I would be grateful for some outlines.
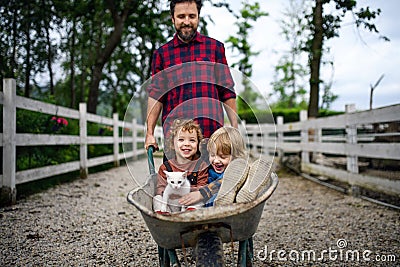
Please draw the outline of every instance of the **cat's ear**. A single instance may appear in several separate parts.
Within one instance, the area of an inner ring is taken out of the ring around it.
[[[185,177],[186,179],[188,172],[188,170],[185,170],[184,174],[183,172],[183,177]]]
[[[163,170],[163,171],[167,176],[169,172],[165,170]]]

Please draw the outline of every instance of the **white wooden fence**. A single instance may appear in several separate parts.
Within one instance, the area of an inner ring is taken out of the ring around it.
[[[112,118],[103,117],[86,112],[86,104],[80,104],[79,111],[22,97],[16,95],[16,85],[14,79],[4,79],[3,84],[4,92],[0,92],[0,104],[3,104],[3,131],[0,135],[3,149],[3,170],[0,176],[2,201],[16,202],[16,185],[69,172],[80,170],[81,177],[87,177],[89,167],[112,162],[118,166],[120,159],[135,157],[145,153],[144,148],[138,148],[138,144],[144,144],[144,125],[138,125],[135,119],[130,122],[119,121],[116,113]],[[377,159],[383,159],[400,160],[400,145],[398,141],[387,143],[376,141],[377,137],[388,135],[395,137],[399,140],[400,134],[399,130],[389,133],[363,133],[357,130],[370,128],[374,125],[381,125],[400,122],[400,104],[368,111],[356,112],[353,104],[346,107],[347,113],[342,115],[316,119],[308,120],[306,112],[300,112],[300,122],[290,123],[284,123],[282,118],[277,118],[277,124],[245,125],[248,146],[251,147],[253,153],[276,154],[281,157],[286,153],[301,153],[301,171],[311,174],[326,176],[349,184],[354,187],[362,187],[393,195],[400,196],[400,176],[390,179],[374,176],[359,172],[359,157]],[[80,159],[76,161],[16,172],[16,146],[41,146],[57,145],[80,145]],[[79,135],[16,133],[16,114],[17,108],[79,120]],[[345,170],[310,161],[310,154],[317,154],[341,156],[345,159],[346,166]],[[87,136],[87,122],[111,126],[113,130],[113,136]],[[88,159],[88,145],[113,144],[113,154]],[[119,144],[131,143],[132,151],[119,152]],[[119,136],[120,127],[130,130],[131,136]],[[329,129],[342,130],[344,134],[334,135],[325,133]],[[158,129],[158,138],[162,138],[162,131]]]
[[[398,161],[396,166],[400,166],[400,134],[399,130],[400,114],[400,104],[377,109],[357,112],[354,105],[346,105],[346,114],[307,120],[307,111],[300,112],[300,122],[284,123],[281,117],[277,119],[276,134],[274,125],[246,125],[246,130],[248,137],[247,141],[253,153],[274,154],[276,145],[277,156],[281,157],[286,153],[299,153],[301,157],[301,171],[308,174],[323,176],[349,184],[353,188],[364,188],[400,197],[400,168],[393,170],[394,177],[387,178],[369,174],[365,172],[360,172],[359,168],[364,162],[360,162],[358,158],[369,159],[386,159]],[[375,133],[371,130],[375,127],[386,127],[394,124],[394,131],[383,133]],[[392,142],[381,142],[385,137],[390,137]],[[310,162],[310,154],[315,158]],[[342,163],[344,168],[336,168]],[[316,155],[323,158],[315,159]]]
[[[118,114],[114,114],[112,119],[92,114],[86,112],[86,103],[82,103],[78,106],[80,111],[46,103],[16,95],[16,84],[14,79],[4,79],[3,84],[4,92],[0,92],[0,104],[3,104],[3,131],[0,135],[3,152],[2,158],[3,162],[3,170],[0,176],[1,188],[1,201],[14,203],[16,199],[16,185],[69,172],[80,170],[80,176],[84,178],[88,175],[88,168],[112,162],[118,167],[120,159],[130,158],[145,154],[145,148],[138,148],[139,143],[144,143],[144,126],[137,124],[135,119],[130,122],[119,121]],[[16,146],[50,146],[53,145],[80,145],[80,160],[16,172]],[[16,133],[16,116],[17,108],[72,119],[79,120],[79,135],[44,134],[22,133]],[[87,128],[88,122],[109,126],[113,128],[113,136],[87,136]],[[97,145],[100,144],[113,144],[113,154],[92,158],[88,158],[88,145]],[[132,150],[120,152],[119,145],[128,143],[131,143]],[[120,136],[119,131],[121,127],[125,130],[132,133],[131,136]]]

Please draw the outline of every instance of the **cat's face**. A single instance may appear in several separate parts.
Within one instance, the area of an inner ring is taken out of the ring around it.
[[[183,172],[172,172],[164,171],[164,174],[165,172],[167,178],[167,182],[171,187],[175,189],[179,189],[185,182],[187,177],[187,171]]]

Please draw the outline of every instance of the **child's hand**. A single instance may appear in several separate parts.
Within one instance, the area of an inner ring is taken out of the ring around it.
[[[203,198],[200,192],[201,191],[194,191],[185,195],[179,199],[179,204],[187,206],[195,204],[203,200]]]

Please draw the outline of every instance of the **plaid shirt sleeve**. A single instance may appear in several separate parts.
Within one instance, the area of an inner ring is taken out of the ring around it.
[[[216,66],[216,83],[218,87],[219,97],[219,99],[223,102],[231,98],[236,98],[236,95],[234,89],[234,82],[229,68],[227,62],[225,55],[225,50],[224,46],[221,42],[220,44],[216,50],[216,62],[218,63]]]
[[[151,71],[152,75],[151,79],[150,79],[146,85],[147,87],[146,89],[149,95],[149,97],[151,97],[161,102],[163,102],[163,95],[165,90],[162,89],[166,87],[166,82],[164,76],[163,78],[162,65],[163,67],[162,60],[162,54],[157,50],[155,50],[152,57]]]

